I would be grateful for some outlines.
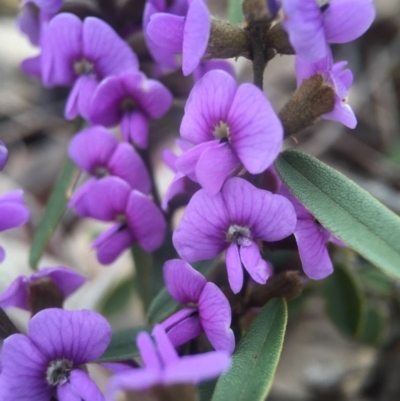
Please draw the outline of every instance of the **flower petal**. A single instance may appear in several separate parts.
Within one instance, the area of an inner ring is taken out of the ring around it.
[[[60,401],[81,401],[82,399],[79,394],[76,390],[71,384],[68,380],[67,382],[57,386],[56,390],[57,396],[57,400]]]
[[[248,171],[252,174],[257,174],[262,172],[272,164],[278,155],[282,145],[283,137],[283,129],[280,121],[269,102],[261,90],[251,84],[241,84],[237,90],[228,116],[228,125],[230,130],[231,144],[237,155]]]
[[[27,285],[29,281],[27,277],[23,276],[19,276],[14,280],[0,296],[0,307],[4,309],[11,307],[16,307],[27,310],[31,310],[30,309],[27,303],[28,298],[28,294]]]
[[[79,399],[83,400],[98,401],[104,401],[104,397],[97,386],[87,373],[80,369],[73,369],[70,375],[70,383],[72,388],[77,392],[80,397]]]
[[[249,246],[240,246],[240,254],[241,260],[244,266],[249,273],[252,279],[256,282],[261,284],[265,284],[267,280],[271,273],[271,269],[267,262],[261,258],[260,251],[257,244],[253,240]]]
[[[353,129],[357,126],[357,119],[350,105],[346,101],[336,97],[334,108],[330,113],[324,114],[321,118],[326,119],[337,121],[341,123],[347,127]]]
[[[100,357],[107,347],[111,339],[111,327],[105,318],[93,311],[86,310],[68,311],[56,308],[49,308],[41,311],[31,318],[28,327],[29,335],[32,341],[41,352],[50,360],[65,358],[74,362],[74,365],[78,365],[93,361]]]
[[[148,144],[148,140],[149,126],[148,119],[142,112],[138,111],[128,112],[124,114],[122,119],[121,128],[124,140],[128,142],[132,142],[134,144],[138,147],[143,149],[147,148]]]
[[[3,231],[21,226],[26,223],[29,219],[30,213],[29,209],[25,206],[23,196],[23,190],[14,190],[0,197],[0,213],[1,217],[0,224],[0,232]]]
[[[143,331],[138,334],[136,338],[136,343],[140,353],[141,358],[146,368],[157,370],[161,370],[162,367],[161,362],[159,357],[154,343],[151,336],[148,332]]]
[[[221,290],[213,283],[208,282],[204,288],[201,294],[198,305],[200,318],[202,326],[210,342],[216,350],[226,351],[230,354],[233,353],[235,346],[235,340],[233,331],[230,329],[232,312],[229,302]]]
[[[243,285],[243,273],[242,264],[240,258],[238,247],[235,243],[231,243],[227,249],[225,258],[226,260],[226,264],[228,276],[228,280],[232,290],[236,295],[240,291]]]
[[[153,327],[152,335],[155,341],[157,346],[158,352],[165,367],[176,362],[179,358],[178,354],[161,325],[158,324]]]
[[[198,314],[187,318],[181,321],[167,331],[168,338],[169,338],[173,346],[176,347],[186,343],[200,335],[203,331],[203,330]]]
[[[173,259],[165,262],[163,269],[164,281],[168,291],[175,300],[182,304],[195,303],[195,304],[199,302],[200,295],[207,282],[204,276],[193,268],[187,263],[178,259]]]
[[[148,389],[157,384],[161,383],[161,373],[159,370],[149,369],[132,369],[128,372],[123,372],[118,374],[111,377],[109,382],[107,394],[107,399],[109,401],[118,399],[117,394],[119,394],[123,391],[140,391]]]
[[[213,70],[204,75],[194,86],[190,94],[185,107],[185,112],[180,129],[181,136],[186,140],[192,143],[197,144],[215,139],[213,133],[215,126],[222,122],[226,122],[228,115],[236,90],[236,83],[233,77],[224,71],[217,70]]]

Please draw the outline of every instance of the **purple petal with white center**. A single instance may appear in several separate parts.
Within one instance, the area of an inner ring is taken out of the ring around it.
[[[138,111],[132,112],[126,112],[123,116],[121,124],[121,129],[124,140],[128,142],[132,142],[134,144],[138,147],[143,149],[147,148],[148,144],[148,138],[149,126],[148,119],[142,112]]]
[[[43,35],[46,43],[42,47],[42,75],[43,81],[46,86],[64,85],[70,85],[76,80],[76,74],[73,67],[74,63],[82,57],[82,37],[83,23],[77,16],[67,13],[61,13],[54,17],[49,23]]]
[[[252,279],[256,282],[261,284],[265,284],[267,280],[271,273],[271,269],[267,262],[262,259],[260,255],[260,251],[257,244],[253,240],[249,246],[240,246],[240,255],[243,265],[249,273]]]
[[[289,36],[289,40],[298,56],[309,62],[317,61],[325,56],[327,51],[327,46],[322,16],[319,6],[315,0],[283,0],[283,7],[284,15],[283,25]]]
[[[114,221],[119,215],[124,215],[127,208],[128,200],[130,195],[131,189],[128,183],[118,177],[112,176],[114,177],[106,177],[99,180],[92,185],[89,192],[85,196],[90,217],[104,221]]]
[[[188,342],[193,339],[200,335],[203,331],[199,316],[197,314],[187,318],[179,322],[169,330],[167,332],[168,337],[174,347],[177,347]]]
[[[196,167],[199,160],[201,156],[204,152],[210,148],[213,148],[218,145],[219,141],[215,140],[211,140],[206,142],[202,143],[191,148],[184,153],[180,156],[178,158],[176,162],[176,168],[182,173],[188,177],[193,181],[197,182]]]
[[[182,260],[177,259],[173,259],[165,262],[163,269],[164,281],[168,291],[174,299],[180,303],[187,305],[189,303],[193,303],[197,304],[199,301],[200,295],[207,282],[204,276],[189,265],[189,264]]]
[[[242,264],[240,258],[238,246],[234,243],[231,243],[227,249],[225,258],[228,276],[228,280],[232,290],[236,295],[240,291],[243,285],[243,273]]]
[[[75,213],[81,217],[89,217],[91,216],[88,202],[86,201],[89,199],[91,191],[91,187],[97,183],[97,178],[92,178],[87,181],[77,190],[74,192],[73,196],[68,205],[69,207],[74,209]]]
[[[145,332],[141,332],[137,335],[136,342],[137,346],[139,350],[141,358],[146,368],[152,369],[160,371],[162,367],[160,359],[154,343],[149,333]]]
[[[26,223],[29,219],[30,213],[29,209],[25,206],[23,196],[23,190],[14,190],[0,197],[0,214],[2,217],[0,221],[0,232],[3,231],[21,226]]]
[[[0,141],[0,169],[1,171],[4,167],[8,159],[8,150],[4,143],[5,142]]]
[[[216,141],[211,141],[209,146],[201,155],[196,166],[196,177],[201,186],[211,194],[215,194],[220,190],[226,179],[232,175],[241,165],[241,163],[229,143],[219,143]]]
[[[190,94],[185,107],[185,112],[180,129],[181,136],[186,140],[192,143],[197,144],[215,139],[213,132],[216,126],[221,122],[226,122],[228,115],[237,87],[234,78],[226,72],[218,70],[213,70],[204,75],[194,86]]]
[[[165,331],[159,324],[158,324],[153,327],[152,335],[154,339],[157,346],[158,352],[164,365],[167,366],[179,360],[178,354],[174,347],[171,343]]]
[[[106,319],[94,311],[82,310],[68,311],[56,308],[49,308],[41,311],[31,318],[28,327],[29,337],[39,350],[50,360],[65,358],[74,362],[75,366],[94,361],[102,355],[107,347],[111,339],[111,328]]]
[[[179,255],[186,261],[191,262],[201,260],[212,259],[225,249],[227,244],[225,239],[226,233],[230,225],[230,221],[227,213],[221,193],[214,195],[210,195],[202,189],[196,193],[192,197],[178,226],[173,235],[173,244]]]
[[[53,389],[47,384],[45,375],[48,361],[45,357],[35,345],[27,336],[20,334],[15,334],[4,340],[1,356],[1,363],[2,367],[1,376],[2,382],[0,388],[0,400],[7,400],[22,401],[26,400],[39,401],[50,400]]]
[[[184,75],[186,76],[192,73],[199,63],[206,51],[210,34],[211,26],[211,18],[207,6],[203,0],[192,0],[190,3],[184,27],[182,53],[182,70]]]
[[[99,235],[91,245],[91,249],[96,249],[97,253],[97,259],[101,264],[106,265],[113,263],[119,256],[135,242],[135,238],[134,238],[129,230],[125,227],[120,224],[115,224],[109,229]]]
[[[232,312],[229,302],[221,290],[213,283],[208,282],[204,288],[201,294],[198,307],[199,309],[199,314],[202,326],[210,342],[216,350],[226,351],[231,355],[233,353],[235,346],[235,340],[233,331],[230,329]]]
[[[151,190],[151,185],[150,176],[146,167],[142,159],[131,145],[127,143],[120,143],[114,152],[108,163],[108,168],[111,174],[119,177],[123,179],[134,189],[136,189],[145,194],[149,194]]]
[[[147,251],[153,251],[159,247],[160,247],[164,239],[166,227],[166,221],[160,209],[146,196],[138,191],[134,190],[130,194],[126,210],[127,222],[130,230],[132,234],[139,243],[142,248]]]
[[[316,223],[313,218],[311,219],[299,219],[294,234],[298,245],[299,253],[304,272],[312,279],[316,280],[323,279],[333,272],[333,266],[326,247],[326,243],[327,239],[325,235],[325,229]]]
[[[182,357],[177,362],[166,367],[164,374],[164,383],[170,385],[180,383],[191,383],[196,384],[202,381],[218,377],[220,375],[230,367],[230,358],[228,353],[224,351],[215,351],[206,353]]]
[[[87,373],[80,369],[73,369],[70,375],[70,379],[69,380],[72,388],[77,392],[80,397],[79,400],[102,401],[104,400],[104,397],[97,386]]]
[[[183,45],[184,36],[185,17],[163,13],[155,13],[150,17],[150,21],[147,26],[146,32],[150,39],[158,46],[163,47],[166,51],[174,53],[181,53]]]
[[[237,90],[231,107],[229,113],[227,122],[230,130],[230,142],[237,155],[248,171],[252,174],[257,174],[262,172],[271,165],[278,155],[282,145],[283,137],[283,129],[280,121],[269,102],[261,90],[251,84],[241,84]]]
[[[249,227],[251,234],[253,240],[260,239],[267,241],[278,241],[288,236],[293,233],[296,223],[296,214],[291,202],[282,196],[273,194],[269,191],[258,189],[244,179],[235,177],[228,180],[224,185],[222,191],[223,202],[229,216],[229,221],[233,224],[245,227]]]
[[[69,147],[69,157],[83,170],[93,175],[96,174],[96,169],[100,167],[107,167],[108,162],[118,145],[118,141],[112,133],[101,126],[94,126],[81,131],[74,136],[70,142]]]
[[[345,43],[356,39],[366,32],[367,29],[371,26],[376,14],[373,0],[331,0],[328,7],[322,14],[327,41],[333,43]]]
[[[97,76],[101,79],[113,75],[117,75],[131,69],[139,69],[139,63],[137,57],[126,42],[118,36],[116,32],[105,22],[95,17],[88,17],[84,20],[82,37],[83,45],[83,54],[88,60],[95,63],[95,69]]]

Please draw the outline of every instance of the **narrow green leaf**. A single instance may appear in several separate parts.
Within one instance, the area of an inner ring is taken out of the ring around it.
[[[212,401],[264,401],[270,390],[282,348],[287,320],[287,307],[284,299],[273,299],[264,306],[251,325],[249,329],[238,345],[236,350],[232,357],[232,364],[227,373],[220,377],[217,383]]]
[[[119,331],[113,332],[110,344],[109,345],[104,353],[96,362],[102,362],[119,361],[131,359],[139,355],[138,349],[136,345],[136,338],[139,332],[144,331],[150,332],[150,329],[145,327],[135,327],[131,328],[127,328]]]
[[[123,309],[128,302],[133,293],[133,288],[132,279],[133,278],[129,277],[122,281],[114,288],[106,296],[102,301],[99,309],[101,313],[106,316],[111,316],[117,313]]]
[[[212,398],[217,381],[218,380],[208,380],[210,381],[206,381],[199,384],[198,389],[199,401],[210,401]]]
[[[68,160],[65,165],[63,170],[59,178],[56,183],[52,193],[49,199],[41,221],[34,234],[29,257],[29,264],[35,271],[40,259],[51,237],[63,216],[66,210],[68,199],[68,195],[67,193],[74,179],[76,168],[72,161]]]
[[[174,300],[170,295],[165,287],[164,287],[154,299],[149,308],[148,313],[148,320],[150,324],[154,324],[162,321],[176,311],[180,304]],[[206,276],[216,267],[219,258],[215,258],[215,259],[193,263],[192,266],[201,273]]]
[[[236,24],[240,23],[243,19],[242,8],[242,1],[240,0],[229,0],[228,11],[228,21],[232,24]]]
[[[392,295],[393,291],[393,286],[390,278],[381,271],[376,269],[372,266],[368,265],[369,266],[363,266],[359,271],[359,276],[364,287],[367,292],[383,297],[388,297]]]
[[[377,308],[370,304],[366,306],[365,315],[363,323],[360,334],[358,337],[359,340],[369,345],[373,346],[377,346],[381,341],[383,337],[385,325],[385,318],[381,311]]]
[[[400,218],[368,193],[343,175],[310,155],[294,150],[282,152],[275,163],[275,167],[283,181],[294,195],[300,200],[321,223],[325,227],[335,235],[373,264],[382,269],[388,274],[400,278]]]
[[[333,273],[324,280],[323,285],[323,292],[325,299],[325,307],[328,315],[339,330],[344,334],[355,338],[361,331],[363,322],[365,302],[361,293],[359,285],[353,275],[344,266],[336,265]]]

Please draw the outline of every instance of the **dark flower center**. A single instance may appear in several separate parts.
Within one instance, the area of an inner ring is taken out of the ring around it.
[[[251,242],[251,237],[250,228],[241,226],[234,224],[229,227],[227,234],[226,232],[226,241],[232,243],[236,243],[237,245],[244,246],[249,246]]]
[[[57,386],[64,383],[69,379],[73,364],[72,362],[66,359],[61,359],[59,360],[55,360],[50,362],[46,373],[46,378],[48,383],[52,386]]]
[[[329,3],[329,2],[326,3],[320,6],[320,12],[323,13],[328,9],[330,4]]]
[[[73,67],[76,74],[79,75],[95,75],[94,64],[83,58],[74,63]]]
[[[100,166],[95,169],[95,176],[99,178],[103,178],[104,177],[109,176],[109,172],[107,168],[103,166]]]
[[[228,125],[224,121],[220,121],[219,123],[215,125],[213,130],[213,134],[215,138],[220,140],[220,143],[229,142],[230,138],[230,130]]]
[[[127,218],[125,214],[118,214],[115,218],[116,221],[124,225],[127,223]]]
[[[125,98],[121,103],[121,107],[122,111],[126,112],[130,112],[137,108],[137,106],[135,102],[132,98]]]

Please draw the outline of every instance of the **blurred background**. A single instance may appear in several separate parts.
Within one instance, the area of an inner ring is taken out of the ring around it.
[[[269,400],[274,401],[352,400],[400,401],[400,285],[385,276],[350,251],[345,251],[335,257],[346,266],[334,277],[322,283],[308,283],[300,297],[291,302],[289,324],[282,356]],[[312,154],[352,179],[395,212],[400,213],[400,0],[375,0],[377,17],[371,29],[361,38],[351,43],[333,47],[336,61],[347,60],[355,78],[348,100],[358,119],[357,129],[350,130],[336,122],[322,121],[285,142],[285,147],[295,147]],[[7,258],[0,266],[0,292],[19,274],[29,274],[28,260],[29,246],[33,233],[39,222],[48,198],[66,160],[68,142],[75,132],[76,125],[63,119],[63,110],[68,88],[46,89],[37,81],[25,77],[19,67],[21,60],[39,53],[17,29],[15,21],[20,5],[18,0],[0,0],[0,138],[8,147],[10,155],[6,168],[0,173],[0,194],[19,188],[24,188],[26,201],[32,212],[30,223],[22,228],[0,234],[0,243],[7,251]],[[89,250],[90,243],[105,227],[100,223],[78,218],[69,210],[52,238],[39,266],[67,266],[89,277],[90,281],[66,302],[66,308],[93,308],[104,314],[116,329],[144,323],[141,301],[134,291],[132,261],[128,252],[111,266],[103,267],[97,262],[95,253]],[[162,120],[152,123],[151,150],[161,194],[165,192],[174,174],[163,165],[160,155],[163,148],[172,147],[178,134],[185,98],[192,84],[191,77],[175,86],[177,76],[171,75],[163,78],[173,89],[176,99],[173,109]],[[265,73],[265,92],[278,112],[296,88],[292,57],[278,56],[270,62]],[[247,59],[232,60],[239,82],[252,81],[252,66]],[[226,1],[208,0],[214,16],[226,18]],[[12,309],[10,314],[22,332],[29,315]],[[353,325],[362,309],[363,317],[362,328]],[[71,4],[78,3],[90,8],[90,0],[66,1]],[[143,1],[133,1],[137,14],[143,7]]]

